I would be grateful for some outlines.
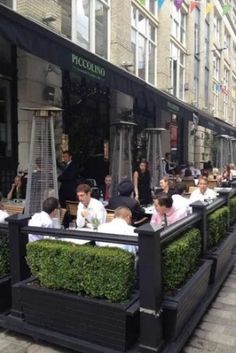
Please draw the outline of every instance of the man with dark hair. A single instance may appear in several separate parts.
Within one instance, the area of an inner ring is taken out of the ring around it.
[[[50,197],[43,201],[43,209],[40,213],[35,213],[29,221],[28,224],[29,226],[33,226],[47,228],[55,228],[55,225],[53,221],[54,218],[57,218],[57,210],[59,206],[59,200],[53,197]],[[29,234],[29,241],[32,242],[40,239],[44,239],[42,235]]]
[[[81,228],[85,226],[89,223],[93,223],[95,220],[97,224],[101,224],[105,222],[106,220],[106,211],[101,201],[91,197],[91,189],[89,185],[85,184],[81,184],[77,187],[76,191],[77,197],[79,201],[79,203],[77,211],[77,217],[76,221],[78,229],[79,228]]]
[[[179,182],[181,183],[177,183],[174,189],[172,196],[173,202],[173,206],[177,209],[181,208],[183,209],[185,208],[188,214],[189,213],[190,213],[189,203],[189,199],[185,197],[184,196],[188,189],[185,183]]]
[[[163,193],[164,194],[159,194],[154,201],[155,212],[152,216],[151,221],[152,224],[159,225],[167,226],[174,223],[183,218],[187,216],[187,212],[186,208],[181,208],[177,209],[173,204],[173,200],[171,196]]]
[[[134,190],[134,187],[132,181],[128,179],[124,179],[119,183],[118,187],[118,191],[119,195],[111,198],[109,201],[107,208],[110,209],[115,210],[117,207],[122,206],[128,207],[131,210],[132,214],[132,223],[133,223],[142,219],[145,215],[145,210],[141,207],[139,202],[131,196]]]
[[[59,191],[59,199],[61,207],[65,208],[66,206],[66,200],[75,201],[76,199],[76,193],[75,193],[78,180],[77,177],[77,172],[76,167],[73,162],[72,159],[72,155],[69,151],[65,151],[62,153],[63,161],[65,165],[64,169],[62,173],[58,178],[58,181],[61,183]]]

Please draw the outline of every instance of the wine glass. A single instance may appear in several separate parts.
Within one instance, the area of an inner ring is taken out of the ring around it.
[[[100,225],[100,223],[97,217],[95,216],[96,217],[92,217],[91,222],[92,225],[94,230],[97,230],[99,225]]]

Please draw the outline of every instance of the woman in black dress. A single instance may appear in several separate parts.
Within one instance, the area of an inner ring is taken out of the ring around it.
[[[137,169],[134,173],[133,178],[135,195],[135,199],[139,201],[141,205],[147,205],[151,203],[152,203],[151,189],[150,185],[151,179],[150,173],[148,167],[148,163],[146,160],[142,160],[139,164],[139,165]]]

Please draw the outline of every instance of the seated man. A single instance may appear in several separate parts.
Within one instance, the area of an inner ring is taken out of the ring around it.
[[[155,212],[152,216],[151,221],[152,224],[166,226],[170,225],[187,216],[187,212],[186,207],[184,207],[176,208],[173,204],[173,200],[171,196],[163,193],[164,194],[159,194],[154,201]]]
[[[196,201],[211,201],[217,197],[217,195],[215,191],[209,188],[208,187],[208,178],[204,176],[203,176],[199,178],[198,189],[194,190],[191,194],[189,200],[189,204],[190,204]]]
[[[33,226],[47,228],[56,228],[53,219],[57,217],[57,210],[59,206],[59,202],[56,198],[52,197],[48,197],[43,203],[43,209],[40,213],[35,213],[29,221],[28,224],[29,226]],[[41,239],[43,239],[43,235],[29,234],[29,242],[32,242]]]
[[[78,228],[81,228],[87,225],[87,223],[92,223],[95,218],[100,225],[106,221],[106,211],[101,201],[91,197],[91,189],[89,185],[85,184],[81,184],[77,187],[76,191],[77,197],[79,200],[79,202],[77,210],[77,216],[76,223]]]
[[[132,181],[127,179],[123,179],[119,184],[118,187],[118,191],[119,195],[117,196],[112,197],[109,201],[107,208],[110,209],[115,210],[117,207],[122,206],[128,207],[131,210],[132,214],[132,223],[133,223],[142,219],[145,215],[145,210],[141,207],[139,202],[130,195],[134,192],[134,187]]]
[[[0,223],[4,222],[5,221],[5,217],[6,218],[9,216],[7,212],[3,210],[5,209],[4,208],[1,202],[2,200],[2,193],[0,193]]]
[[[186,211],[190,213],[189,203],[189,199],[188,199],[185,197],[184,196],[187,191],[187,187],[186,184],[181,182],[182,183],[177,183],[174,189],[172,197],[173,201],[173,206],[177,209],[182,208],[186,208]]]
[[[129,208],[121,206],[115,209],[114,217],[112,221],[107,223],[102,224],[98,227],[98,231],[104,233],[116,234],[129,235],[137,235],[134,231],[134,227],[130,225],[132,216],[132,214]],[[137,251],[137,247],[132,245],[128,245],[116,243],[96,242],[96,245],[102,246],[117,247],[124,249],[131,252],[136,253]]]

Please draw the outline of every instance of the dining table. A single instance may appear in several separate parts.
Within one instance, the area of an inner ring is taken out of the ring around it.
[[[12,199],[14,200],[3,199],[1,202],[5,211],[10,215],[15,214],[21,214],[24,212],[25,204],[25,200],[23,199]]]

